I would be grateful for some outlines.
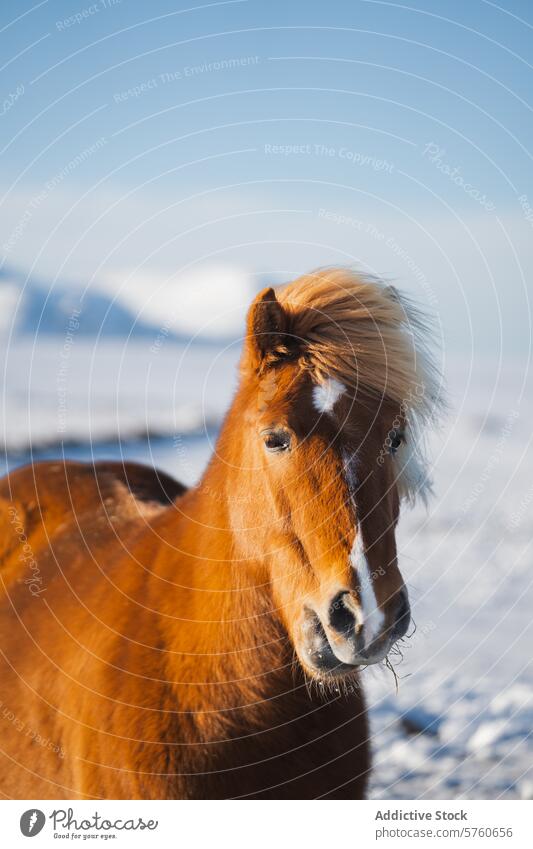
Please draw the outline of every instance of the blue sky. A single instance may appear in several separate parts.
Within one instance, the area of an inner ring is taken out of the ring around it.
[[[223,3],[53,2],[4,4],[0,13],[2,132],[0,139],[0,244],[5,265],[53,280],[74,280],[109,286],[131,274],[135,289],[175,274],[182,283],[190,266],[223,264],[274,278],[331,262],[349,262],[399,281],[439,313],[453,347],[475,344],[528,348],[530,311],[526,292],[532,271],[533,169],[532,153],[533,11],[528,2],[422,2],[413,6],[372,0],[320,3],[247,1]]]

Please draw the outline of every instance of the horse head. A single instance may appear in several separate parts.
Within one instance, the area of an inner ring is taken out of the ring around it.
[[[402,500],[426,495],[430,486],[421,451],[421,429],[431,418],[437,399],[435,372],[426,353],[424,322],[414,307],[393,288],[342,270],[327,270],[303,277],[280,289],[267,288],[257,296],[249,311],[246,338],[241,364],[241,382],[231,416],[231,427],[223,432],[220,450],[236,473],[232,478],[232,520],[239,557],[260,561],[276,608],[305,672],[320,679],[345,677],[361,666],[383,661],[393,645],[405,635],[411,621],[408,594],[398,566],[395,534]]]

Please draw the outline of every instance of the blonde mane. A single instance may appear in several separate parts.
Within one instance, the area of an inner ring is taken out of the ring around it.
[[[416,494],[426,495],[430,488],[423,459],[423,426],[434,418],[436,408],[441,405],[441,382],[429,350],[428,340],[432,324],[412,302],[393,287],[371,278],[361,276],[346,268],[328,268],[303,276],[276,290],[276,296],[289,319],[289,332],[302,352],[302,360],[312,372],[317,384],[334,377],[359,397],[373,399],[378,404],[386,400],[398,405],[406,425],[406,444],[396,459],[399,465],[398,482],[403,495],[413,499]]]

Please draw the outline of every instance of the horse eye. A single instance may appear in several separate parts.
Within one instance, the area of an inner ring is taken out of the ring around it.
[[[282,452],[290,448],[290,435],[286,430],[280,429],[269,429],[261,432],[265,447],[269,452],[273,453]]]
[[[390,450],[391,454],[395,454],[405,440],[404,432],[394,429],[389,433],[390,439]]]

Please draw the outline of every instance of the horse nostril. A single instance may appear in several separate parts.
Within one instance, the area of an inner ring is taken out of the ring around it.
[[[330,627],[343,636],[347,636],[353,633],[356,625],[356,620],[354,615],[345,605],[344,600],[345,592],[339,592],[330,605],[328,613]]]

